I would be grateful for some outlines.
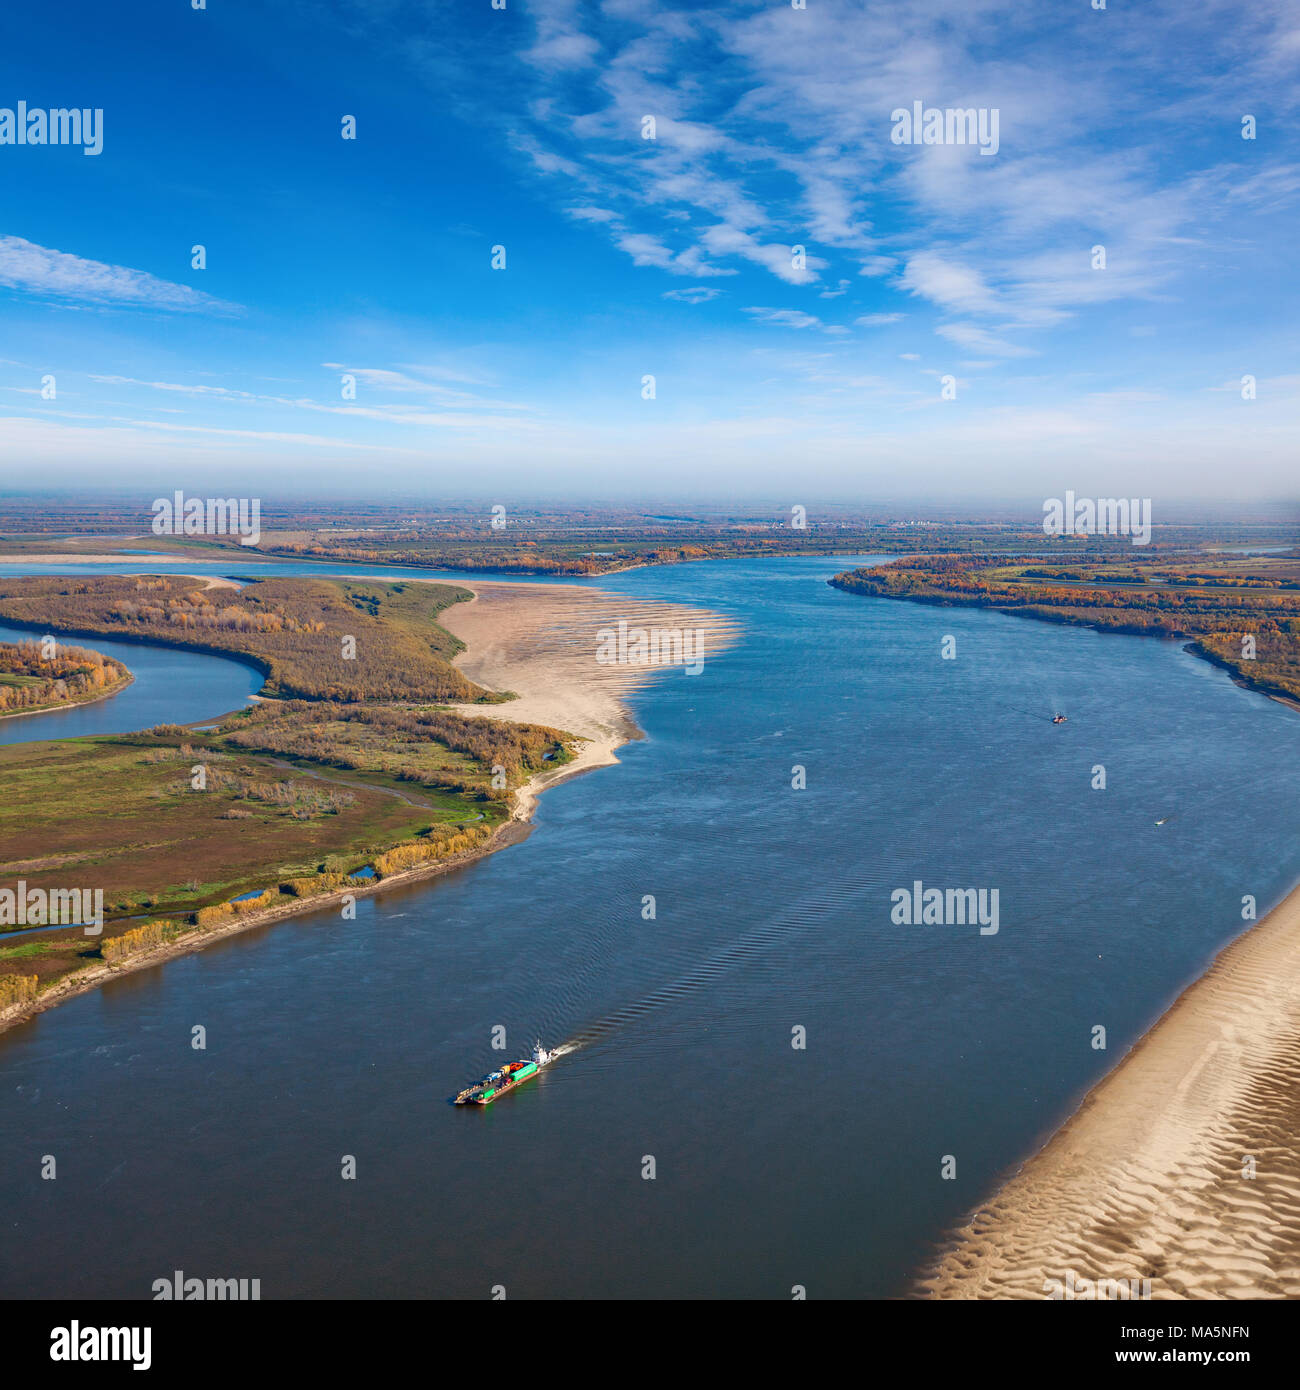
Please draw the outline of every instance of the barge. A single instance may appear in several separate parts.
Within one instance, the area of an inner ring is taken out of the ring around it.
[[[552,1055],[537,1042],[530,1058],[504,1064],[500,1069],[488,1073],[477,1083],[459,1092],[454,1100],[456,1105],[487,1105],[497,1098],[535,1076],[552,1059]]]

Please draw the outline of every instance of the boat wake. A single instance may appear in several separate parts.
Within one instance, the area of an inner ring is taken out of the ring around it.
[[[828,915],[838,913],[862,897],[881,892],[877,880],[864,878],[817,890],[792,903],[777,917],[748,931],[689,970],[683,975],[637,1000],[625,1004],[582,1029],[557,1048],[553,1055],[557,1057],[593,1044],[620,1029],[715,982],[739,965],[759,956],[777,942],[816,926]]]

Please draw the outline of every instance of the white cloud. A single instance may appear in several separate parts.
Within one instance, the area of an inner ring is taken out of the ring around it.
[[[997,297],[977,271],[936,252],[919,252],[909,259],[900,278],[901,287],[946,309],[968,312],[995,311],[1000,307]]]
[[[779,327],[798,329],[815,328],[823,329],[826,327],[818,317],[799,310],[748,306],[743,310],[756,321]]]
[[[997,357],[1021,357],[1035,355],[1033,350],[1004,340],[976,325],[965,323],[945,323],[938,326],[935,331],[941,336],[967,350],[985,353]]]
[[[100,262],[44,247],[16,236],[0,236],[0,285],[28,293],[49,296],[90,304],[140,307],[176,312],[238,313],[238,307],[185,286],[158,279],[147,272]]]
[[[658,237],[643,233],[622,232],[615,236],[616,245],[632,257],[634,265],[655,267],[676,275],[699,277],[715,277],[736,274],[735,270],[712,265],[704,259],[697,247],[690,247],[676,253]]]
[[[723,292],[719,289],[710,287],[697,286],[688,288],[669,290],[662,293],[662,298],[691,304],[698,304],[707,302],[717,297]]]
[[[877,278],[900,273],[902,286],[952,315],[1002,314],[1009,324],[1050,327],[1084,306],[1151,294],[1184,263],[1176,249],[1204,235],[1201,223],[1243,207],[1279,209],[1300,201],[1300,168],[1283,161],[1247,174],[1237,162],[1189,175],[1191,129],[1219,130],[1237,98],[1222,59],[1230,55],[1240,87],[1282,109],[1295,105],[1283,74],[1300,32],[1284,0],[1259,0],[1229,33],[1216,3],[1190,11],[1181,0],[1148,0],[1141,25],[1117,32],[1081,5],[1044,41],[1028,33],[1012,0],[917,0],[905,7],[827,0],[796,14],[783,5],[697,7],[646,0],[606,0],[591,9],[557,0],[536,7],[537,47],[529,52],[534,123],[518,142],[538,167],[569,179],[582,197],[577,219],[607,224],[636,263],[674,274],[748,261],[790,284],[813,284],[828,270]],[[969,148],[893,146],[888,112],[915,99],[1000,109],[1003,142],[995,159],[972,158]],[[1099,236],[1112,248],[1111,273],[1090,278],[1081,257]],[[640,139],[640,121],[654,114],[656,139]],[[806,246],[807,266],[796,271],[789,248]],[[1168,133],[1176,132],[1185,156],[1170,160]],[[1171,80],[1166,51],[1178,54],[1178,75]],[[1151,91],[1133,83],[1134,71],[1151,76]]]
[[[567,215],[576,220],[600,224],[612,223],[617,221],[617,215],[610,210],[600,207],[583,205],[567,208]]]
[[[385,369],[343,368],[341,364],[324,364],[328,369],[347,370],[361,382],[380,390],[422,390],[436,395],[436,409],[396,405],[379,401],[332,404],[301,397],[271,396],[223,386],[143,380],[121,376],[91,374],[89,379],[104,384],[131,386],[208,400],[367,419],[392,424],[437,428],[469,428],[477,426],[502,426],[512,429],[535,429],[536,423],[505,415],[460,413],[471,405],[490,411],[531,411],[530,405],[488,399],[459,392],[450,392],[429,383],[420,383]]]

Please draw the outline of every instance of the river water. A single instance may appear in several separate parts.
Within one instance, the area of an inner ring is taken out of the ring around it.
[[[240,936],[75,999],[0,1037],[1,1295],[142,1297],[169,1275],[261,1278],[263,1297],[462,1297],[613,1296],[853,1297],[898,1294],[948,1224],[1034,1148],[1221,947],[1242,929],[1242,895],[1272,906],[1300,874],[1300,725],[1294,712],[1240,688],[1172,643],[838,593],[824,581],[852,559],[703,562],[600,578],[603,590],[705,606],[737,618],[744,636],[694,678],[675,672],[634,699],[646,739],[622,749],[620,763],[547,792],[528,840],[451,876],[361,900],[354,923],[327,909]],[[1000,929],[894,924],[891,890],[925,886],[997,888]],[[446,1098],[534,1040],[579,1044],[538,1079],[485,1110],[456,1110]],[[166,652],[148,660],[212,663],[212,715],[247,696],[251,672],[216,659]],[[491,1050],[493,1026],[506,1028],[509,1052]],[[145,649],[126,648],[122,658],[139,673]],[[111,700],[81,713],[112,722]],[[43,1155],[56,1157],[57,1179],[41,1179]]]
[[[168,722],[187,723],[240,708],[263,684],[264,676],[252,666],[203,654],[125,642],[108,641],[92,634],[81,638],[59,635],[61,643],[88,646],[124,663],[136,679],[120,693],[108,699],[67,709],[0,720],[0,745],[35,741],[129,732]],[[25,642],[39,639],[42,634],[0,623],[0,642]]]

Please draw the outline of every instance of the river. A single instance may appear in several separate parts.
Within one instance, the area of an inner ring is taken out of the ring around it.
[[[1270,907],[1300,874],[1297,716],[1167,642],[839,593],[824,580],[857,561],[835,558],[700,562],[599,578],[603,590],[711,607],[739,620],[744,637],[692,678],[678,672],[639,693],[633,708],[648,737],[621,750],[621,763],[546,792],[527,841],[442,879],[362,899],[354,923],[328,909],[247,933],[73,1000],[0,1037],[0,1214],[6,1235],[0,1295],[141,1297],[175,1269],[203,1277],[260,1277],[264,1297],[473,1297],[712,1297],[856,1297],[898,1294],[948,1224],[1032,1149],[1240,929],[1243,894]],[[893,924],[891,890],[926,886],[998,888],[1000,930]],[[485,1110],[455,1110],[447,1096],[534,1040],[582,1043],[526,1087]],[[217,714],[247,697],[250,672],[237,666],[200,713]],[[111,724],[122,695],[77,716]],[[510,1052],[491,1051],[493,1025],[506,1027]],[[144,648],[125,648],[122,658],[141,675]],[[43,1155],[57,1159],[57,1179],[41,1179]],[[194,568],[253,575],[259,565]],[[180,667],[192,654],[149,652]]]

